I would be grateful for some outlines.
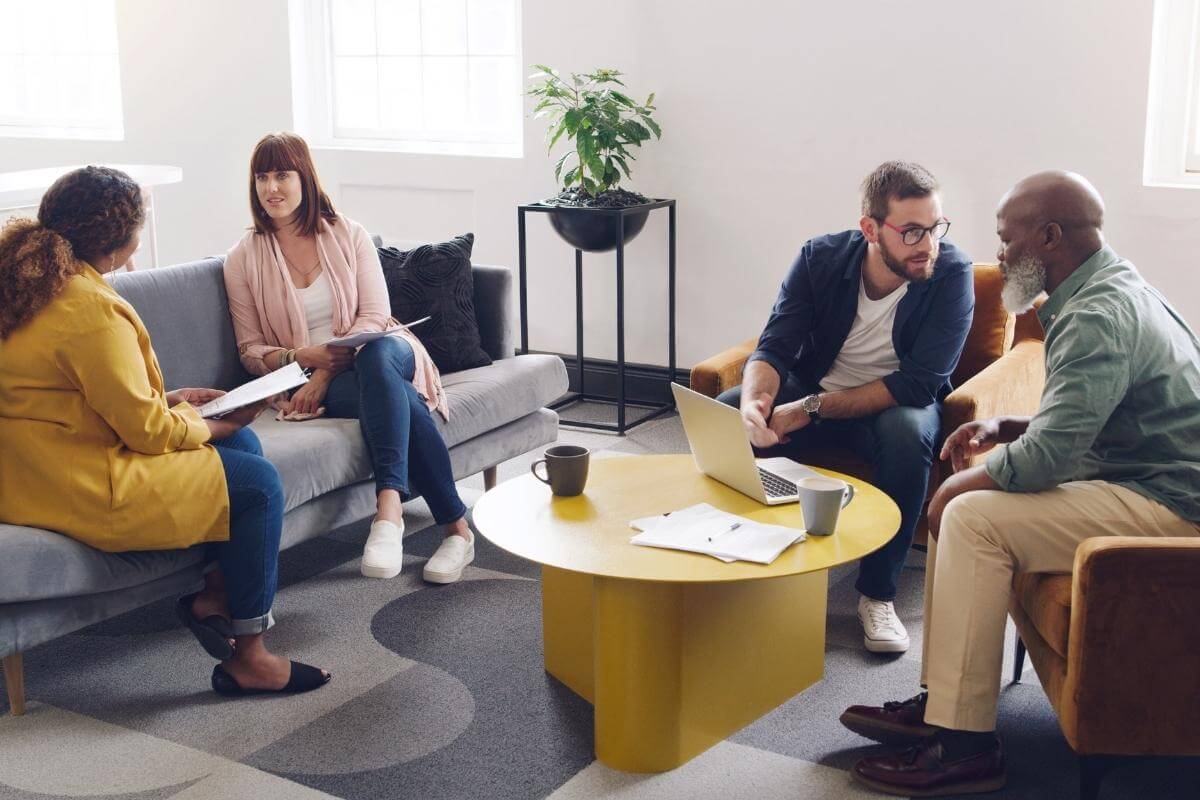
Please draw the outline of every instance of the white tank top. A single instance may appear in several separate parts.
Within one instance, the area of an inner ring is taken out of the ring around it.
[[[307,321],[310,345],[319,345],[335,337],[332,330],[333,301],[331,288],[325,270],[323,269],[311,286],[298,290]]]

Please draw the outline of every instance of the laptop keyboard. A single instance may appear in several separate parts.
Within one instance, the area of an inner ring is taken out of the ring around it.
[[[784,479],[758,466],[758,471],[767,497],[782,497],[793,496],[798,493],[798,487],[794,482]]]

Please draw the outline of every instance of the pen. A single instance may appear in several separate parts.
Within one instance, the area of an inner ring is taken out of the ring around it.
[[[713,536],[708,537],[708,541],[711,542],[723,535],[733,531],[740,527],[742,523],[740,522],[736,522],[727,529]]]

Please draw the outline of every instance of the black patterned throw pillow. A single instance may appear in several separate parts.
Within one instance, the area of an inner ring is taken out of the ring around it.
[[[473,301],[473,283],[471,260],[474,237],[471,232],[442,243],[424,245],[407,252],[393,247],[378,248],[389,295],[392,314],[400,322],[410,322],[430,315],[430,320],[412,329],[443,374],[492,364],[492,360],[482,347]]]

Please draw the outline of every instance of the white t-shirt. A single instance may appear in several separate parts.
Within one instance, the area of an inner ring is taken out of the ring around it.
[[[309,287],[298,289],[307,321],[310,345],[319,345],[335,337],[332,328],[333,303],[332,292],[325,270],[323,269],[316,279]]]
[[[899,366],[899,358],[894,349],[892,334],[898,305],[907,292],[908,283],[876,301],[867,296],[865,285],[860,279],[857,313],[849,333],[830,370],[820,382],[821,388],[826,392],[838,391],[859,387],[896,371]]]

